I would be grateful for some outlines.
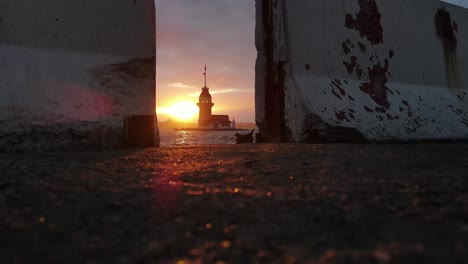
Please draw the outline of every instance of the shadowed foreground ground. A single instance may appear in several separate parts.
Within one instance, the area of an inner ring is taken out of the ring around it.
[[[468,256],[468,145],[249,145],[243,146],[229,145],[98,152],[71,152],[51,154],[0,154],[0,258],[2,263],[160,263],[222,262],[243,263],[465,263]]]

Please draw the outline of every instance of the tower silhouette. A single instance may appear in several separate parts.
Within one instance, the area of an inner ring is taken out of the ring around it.
[[[205,84],[199,97],[199,103],[198,101],[197,105],[199,108],[199,112],[198,127],[201,128],[205,128],[209,126],[209,124],[212,114],[212,108],[214,105],[214,103],[212,103],[212,98],[210,92],[209,94],[209,89],[207,86],[207,69],[205,64],[205,70],[204,74],[205,80]]]

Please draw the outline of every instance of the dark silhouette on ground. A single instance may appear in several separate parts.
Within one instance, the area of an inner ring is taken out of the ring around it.
[[[253,133],[255,130],[254,128],[250,133],[243,135],[239,133],[237,133],[235,134],[236,138],[236,144],[240,144],[253,143]]]

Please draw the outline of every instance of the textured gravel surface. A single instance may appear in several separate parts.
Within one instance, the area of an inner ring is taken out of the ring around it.
[[[109,151],[105,152],[70,152],[39,154],[0,154],[0,263],[269,263],[466,263],[468,256],[468,145],[446,145],[230,145]]]

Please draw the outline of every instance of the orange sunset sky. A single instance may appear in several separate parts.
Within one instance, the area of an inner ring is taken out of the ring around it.
[[[207,64],[208,74],[207,83],[214,101],[213,114],[228,114],[232,120],[234,116],[238,122],[254,122],[254,86],[256,53],[255,46],[255,9],[254,0],[156,0],[157,50],[157,112],[159,121],[165,121],[169,118],[181,117],[187,121],[197,122],[198,116],[198,108],[196,104],[204,82],[204,65]]]

